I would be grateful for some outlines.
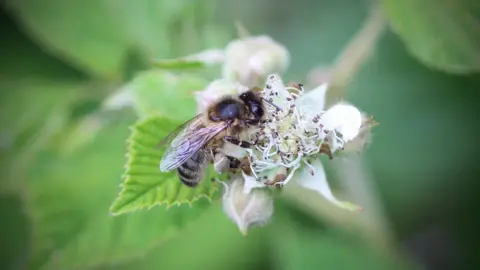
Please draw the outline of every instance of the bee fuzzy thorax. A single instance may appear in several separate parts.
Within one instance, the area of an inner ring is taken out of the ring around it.
[[[226,96],[221,99],[208,107],[206,115],[208,121],[218,122],[225,121],[229,121],[233,122],[236,119],[240,118],[246,114],[246,110],[245,106],[242,101],[230,96]]]

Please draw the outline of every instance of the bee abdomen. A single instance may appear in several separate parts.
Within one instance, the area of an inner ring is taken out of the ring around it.
[[[184,184],[190,187],[194,187],[198,185],[199,181],[199,177],[198,173],[187,168],[183,165],[179,167],[178,166],[177,172],[180,179]]]
[[[193,187],[197,186],[203,177],[205,157],[203,152],[200,151],[195,154],[183,164],[177,168],[177,173],[180,179],[186,186]]]

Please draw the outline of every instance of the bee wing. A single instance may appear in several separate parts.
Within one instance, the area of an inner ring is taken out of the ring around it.
[[[198,119],[194,122],[185,128],[174,138],[164,154],[160,163],[160,170],[164,172],[172,170],[178,167],[204,146],[219,133],[227,127],[227,123],[223,122],[218,124],[206,127],[199,127],[203,124],[201,119]]]
[[[167,136],[158,143],[158,147],[169,144],[177,137],[179,133],[183,133],[188,132],[188,129],[193,130],[197,129],[201,127],[203,123],[204,122],[200,121],[203,116],[203,113],[201,113],[188,120],[181,125],[177,127],[174,131],[170,132]]]

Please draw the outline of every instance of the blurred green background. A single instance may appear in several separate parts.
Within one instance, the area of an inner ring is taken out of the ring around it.
[[[480,74],[454,75],[427,67],[408,52],[404,43],[389,29],[381,36],[376,50],[349,86],[347,99],[371,115],[381,124],[374,129],[372,144],[365,150],[365,160],[384,211],[385,224],[393,234],[386,249],[383,244],[381,231],[358,230],[349,222],[355,223],[355,217],[337,218],[342,210],[331,209],[334,214],[314,214],[294,201],[276,200],[274,217],[266,227],[253,229],[247,237],[241,235],[235,225],[223,214],[219,200],[202,212],[196,210],[210,205],[205,201],[193,207],[165,209],[160,207],[115,217],[109,216],[108,209],[118,192],[125,161],[126,139],[137,116],[129,109],[107,111],[100,109],[104,100],[132,79],[138,72],[151,69],[149,59],[178,57],[210,48],[221,48],[236,37],[235,21],[240,20],[252,34],[267,34],[287,47],[293,60],[286,76],[287,80],[304,81],[314,67],[331,65],[368,15],[370,2],[353,0],[252,1],[122,0],[73,1],[47,0],[3,0],[0,26],[3,39],[0,66],[1,115],[0,140],[2,175],[0,205],[2,216],[0,231],[2,269],[325,269],[480,269],[480,247],[476,236],[480,223],[477,207],[480,203],[477,162],[479,128]],[[156,82],[154,91],[169,92],[168,87]],[[195,108],[185,108],[193,113]]]

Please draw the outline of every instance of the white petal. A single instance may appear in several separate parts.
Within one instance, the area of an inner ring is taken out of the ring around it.
[[[255,176],[250,176],[245,173],[242,170],[242,175],[245,181],[243,189],[243,191],[245,194],[249,194],[252,190],[254,188],[261,187],[265,187],[265,184],[262,182],[257,181],[257,180]]]
[[[347,142],[355,138],[359,134],[362,123],[362,115],[360,111],[355,107],[351,105],[344,103],[340,103],[330,108],[322,115],[321,120],[323,125],[325,129],[331,130],[335,130],[339,132],[343,135],[343,140]]]
[[[299,98],[298,103],[303,108],[314,110],[318,112],[322,111],[325,105],[325,98],[326,92],[328,88],[328,84],[324,83],[313,89],[307,92]]]
[[[265,92],[264,96],[268,98],[273,100],[271,101],[281,108],[286,111],[290,107],[290,102],[288,102],[286,98],[290,96],[288,91],[285,86],[284,82],[278,74],[269,74],[265,83],[264,93]],[[267,108],[276,111],[269,107]]]
[[[321,194],[328,200],[338,206],[349,210],[356,211],[361,210],[362,208],[349,202],[337,200],[333,194],[328,184],[326,175],[322,164],[320,160],[314,160],[311,164],[314,170],[313,176],[311,172],[312,172],[311,167],[305,166],[298,171],[295,176],[296,182],[301,186],[305,188],[313,190]]]
[[[245,148],[240,147],[240,146],[229,143],[226,143],[220,148],[216,150],[227,156],[234,157],[240,160],[244,158],[247,154],[247,152],[245,149]]]

